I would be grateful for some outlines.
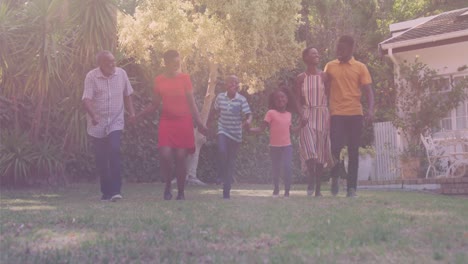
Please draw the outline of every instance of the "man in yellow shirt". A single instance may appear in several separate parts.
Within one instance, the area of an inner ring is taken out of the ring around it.
[[[347,197],[356,197],[357,179],[357,175],[359,163],[359,155],[358,151],[360,144],[360,140],[363,124],[363,111],[361,101],[361,90],[367,95],[368,110],[365,114],[365,121],[372,122],[374,109],[374,94],[371,86],[372,80],[366,65],[354,59],[353,55],[354,43],[354,39],[350,36],[341,36],[338,41],[336,49],[337,59],[327,63],[324,70],[329,78],[327,84],[330,94],[330,112],[331,116],[330,127],[331,147],[333,156],[338,160],[342,149],[345,145],[348,147],[348,155],[349,159],[347,183]],[[337,165],[332,171],[332,194],[337,195],[339,190],[338,185]]]

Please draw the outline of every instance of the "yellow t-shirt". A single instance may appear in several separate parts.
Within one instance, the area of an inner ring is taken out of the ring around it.
[[[361,101],[361,86],[371,84],[372,80],[369,72],[366,66],[352,57],[348,62],[342,63],[338,60],[334,60],[327,63],[324,70],[327,74],[330,82],[330,115],[363,115]]]

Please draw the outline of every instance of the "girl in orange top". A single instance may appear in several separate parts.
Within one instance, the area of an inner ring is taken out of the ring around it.
[[[193,123],[193,119],[196,121],[199,132],[206,135],[207,129],[201,120],[193,97],[192,86],[189,75],[184,73],[180,72],[180,60],[179,53],[174,50],[170,50],[164,53],[165,72],[155,78],[153,102],[149,105],[140,113],[136,115],[136,119],[159,108],[161,101],[163,105],[159,123],[158,138],[158,147],[160,158],[160,172],[166,183],[164,195],[164,199],[168,200],[172,199],[171,187],[172,173],[173,169],[176,175],[178,191],[177,200],[185,200],[184,191],[186,173],[186,166],[185,161],[188,154],[194,153],[195,149]]]
[[[283,173],[285,188],[284,196],[289,197],[292,174],[292,147],[290,138],[291,120],[291,113],[287,109],[289,109],[287,92],[282,90],[277,90],[269,95],[269,108],[262,123],[256,128],[250,128],[249,132],[258,133],[262,133],[268,126],[270,129],[270,155],[272,163],[272,171],[274,186],[273,196],[276,197],[279,195],[279,180],[281,172]],[[293,128],[293,132],[297,132],[300,128]]]

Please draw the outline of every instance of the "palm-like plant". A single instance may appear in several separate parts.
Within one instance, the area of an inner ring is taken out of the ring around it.
[[[75,47],[73,51],[73,58],[71,65],[72,69],[69,71],[68,86],[73,88],[64,100],[63,105],[68,107],[64,112],[66,122],[65,127],[66,127],[63,147],[68,150],[86,148],[87,138],[83,112],[81,109],[81,97],[85,75],[95,64],[95,56],[99,51],[104,50],[114,51],[116,46],[117,6],[114,0],[86,0],[82,1],[74,1],[68,5],[71,14],[70,19],[71,26],[70,33],[73,37],[72,47]]]
[[[34,99],[35,109],[30,134],[33,141],[37,141],[42,127],[48,127],[48,120],[43,121],[43,113],[51,110],[47,107],[68,98],[68,102],[72,102],[72,111],[65,111],[73,118],[66,118],[69,127],[68,131],[81,131],[83,119],[79,114],[80,108],[80,98],[84,76],[94,63],[94,57],[97,52],[104,49],[114,50],[116,41],[116,16],[117,8],[113,0],[95,0],[79,1],[57,0],[32,0],[15,7],[7,2],[1,2],[0,7],[0,74],[4,93],[9,96],[22,95],[31,95]],[[83,143],[83,136],[74,135],[65,138],[79,142]]]
[[[16,22],[19,26],[18,31],[20,35],[16,40],[15,50],[17,54],[22,54],[16,63],[13,75],[20,77],[25,81],[18,86],[7,87],[7,89],[13,89],[22,93],[22,95],[28,95],[33,97],[35,106],[34,117],[32,121],[30,135],[33,140],[37,142],[41,128],[48,125],[48,120],[43,121],[42,115],[44,110],[44,105],[50,105],[56,99],[58,94],[56,90],[61,88],[60,82],[63,66],[70,57],[72,49],[66,45],[67,35],[65,34],[66,23],[61,23],[57,10],[54,6],[60,1],[43,0],[27,1],[17,15],[19,18]]]
[[[2,1],[0,4],[0,85],[2,94],[12,97],[16,93],[14,88],[21,84],[21,79],[18,73],[19,71],[19,62],[22,60],[21,55],[22,48],[19,48],[25,39],[25,37],[21,30],[23,26],[21,22],[22,14],[20,8],[9,1]]]
[[[22,184],[27,183],[32,170],[33,159],[34,153],[33,148],[28,142],[26,133],[17,135],[12,133],[4,133],[1,135],[0,154],[0,182],[2,182],[13,184]]]
[[[84,114],[81,108],[81,97],[85,74],[93,67],[95,55],[98,51],[105,49],[114,51],[116,41],[116,17],[117,7],[114,0],[90,0],[80,1],[58,0],[47,0],[13,1],[8,0],[0,2],[0,95],[13,102],[12,109],[19,109],[13,104],[17,102],[8,98],[31,98],[34,109],[29,128],[29,135],[33,142],[53,140],[54,144],[60,143],[65,150],[79,150],[86,146],[86,134],[84,118]],[[25,114],[16,111],[19,116]]]

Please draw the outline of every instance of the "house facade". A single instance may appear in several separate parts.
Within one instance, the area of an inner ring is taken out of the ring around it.
[[[440,77],[437,81],[447,89],[451,89],[451,85],[463,79],[468,79],[468,7],[466,8],[445,12],[435,16],[420,18],[413,20],[397,23],[390,25],[392,37],[378,44],[380,53],[390,58],[394,65],[395,79],[399,78],[400,65],[406,62],[414,62],[415,58],[437,72]],[[445,131],[456,131],[465,133],[468,138],[468,100],[467,100],[451,111],[441,122],[441,133]]]
[[[468,7],[445,12],[438,15],[400,22],[390,25],[392,36],[379,44],[380,54],[387,57],[394,63],[394,76],[397,84],[400,80],[402,64],[407,63],[413,63],[416,59],[437,72],[438,78],[434,81],[446,90],[450,90],[452,85],[463,79],[468,79]],[[376,170],[379,174],[388,175],[385,179],[401,178],[403,174],[403,167],[400,159],[386,157],[388,152],[397,153],[401,151],[406,142],[391,124],[373,125],[376,132]],[[452,141],[454,137],[468,139],[468,99],[448,114],[445,118],[440,121],[440,128],[433,132],[432,138],[441,142],[447,142]],[[443,173],[434,172],[432,176],[450,175],[466,175],[468,168],[468,154],[466,142],[457,141],[443,148],[444,153],[451,153],[450,160],[446,158],[442,160],[445,169]],[[376,129],[383,125],[388,126],[384,129]],[[432,172],[426,172],[426,177]],[[458,156],[454,153],[463,153]],[[378,133],[382,134],[379,138]]]

